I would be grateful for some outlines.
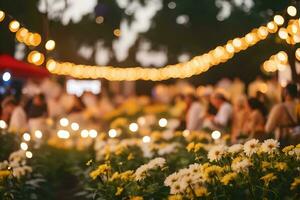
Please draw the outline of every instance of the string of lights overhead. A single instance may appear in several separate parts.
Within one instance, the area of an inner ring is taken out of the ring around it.
[[[20,43],[24,44],[32,49],[36,48],[40,46],[42,42],[42,38],[40,34],[38,33],[31,32],[24,26],[18,21],[11,16],[10,15],[6,15],[5,12],[0,10],[0,23],[4,21],[5,19],[10,20],[9,24],[8,25],[8,29],[13,33],[15,33],[16,40]],[[27,61],[35,65],[42,65],[45,61],[45,55],[42,53],[36,50],[32,50],[28,55],[27,57]],[[55,46],[55,41],[53,40],[48,40],[45,44],[44,48],[48,51],[50,51],[54,50]]]
[[[157,81],[166,80],[172,78],[186,78],[203,73],[210,69],[210,68],[219,64],[224,63],[233,58],[235,54],[245,50],[261,41],[265,40],[270,35],[278,32],[278,36],[290,44],[295,44],[300,42],[300,19],[291,19],[288,23],[287,28],[282,27],[285,23],[284,17],[280,15],[275,15],[272,22],[271,20],[266,26],[260,26],[244,36],[229,40],[225,45],[217,47],[207,53],[197,56],[186,62],[166,66],[159,68],[129,67],[99,66],[79,65],[69,62],[60,62],[53,59],[49,59],[46,64],[48,70],[53,74],[70,76],[81,79],[96,79],[103,78],[112,81],[123,81],[146,80]],[[22,42],[29,46],[40,46],[42,39],[38,33],[31,33],[26,28],[22,27],[18,21],[13,19],[9,24],[9,30],[14,33],[16,33],[16,39],[20,42]],[[28,54],[27,61],[36,65],[41,65],[44,63],[45,57],[42,53],[34,50]],[[50,40],[45,43],[45,48],[48,52],[54,50],[56,41]],[[293,6],[289,6],[287,9],[287,14],[291,17],[295,17],[297,14],[297,9]],[[0,10],[0,22],[4,20],[5,16],[4,12]],[[300,50],[296,50],[296,57],[300,58]]]

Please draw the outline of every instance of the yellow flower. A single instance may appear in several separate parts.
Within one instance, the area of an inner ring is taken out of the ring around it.
[[[262,161],[261,166],[261,167],[263,170],[264,171],[269,168],[271,167],[271,163],[266,161]]]
[[[196,143],[198,144],[195,144],[194,148],[194,152],[198,152],[200,149],[204,149],[205,145],[201,143]]]
[[[196,196],[198,197],[202,197],[207,196],[208,192],[207,194],[207,188],[203,186],[198,186],[200,187],[196,187],[194,191]]]
[[[131,195],[130,200],[143,200],[143,197],[139,196],[132,196]]]
[[[111,177],[109,180],[109,181],[113,181],[119,178],[120,176],[119,177],[119,172],[115,172]]]
[[[298,144],[297,143],[296,148],[300,148],[300,144]]]
[[[286,163],[284,162],[279,162],[275,163],[275,168],[279,171],[286,171],[288,167]]]
[[[237,173],[233,172],[232,172],[230,173],[229,173],[223,176],[221,180],[221,183],[223,183],[223,185],[227,185],[237,177]]]
[[[92,159],[90,160],[85,164],[88,166],[90,166],[93,161]]]
[[[221,174],[223,170],[220,166],[215,165],[211,165],[213,166],[210,166],[204,169],[204,177],[207,182],[211,182],[214,178],[220,177],[220,173]]]
[[[130,179],[133,178],[134,171],[130,170],[129,170],[127,171],[126,171],[120,174],[121,181],[122,180],[124,180],[125,181]]]
[[[118,196],[122,194],[120,193],[122,193],[124,189],[121,187],[117,187],[117,193],[116,191],[115,196]]]
[[[168,198],[168,200],[181,200],[184,198],[180,195],[169,195]]]
[[[267,185],[272,181],[277,179],[277,177],[278,176],[274,175],[274,173],[269,173],[259,179],[263,180],[266,185]]]
[[[292,145],[290,145],[285,147],[282,149],[282,153],[283,152],[286,154],[294,148],[294,146]]]
[[[130,153],[127,158],[127,160],[133,160],[134,158],[133,154],[131,153]]]
[[[116,148],[115,155],[119,155],[122,154],[124,149],[122,148],[124,147],[119,146]]]
[[[300,177],[296,177],[298,178],[294,178],[294,180],[292,184],[291,185],[290,189],[293,190],[297,188],[298,186],[299,188],[300,182]]]
[[[10,175],[12,173],[8,170],[0,170],[0,179],[4,178]]]
[[[90,173],[90,177],[94,180],[99,176],[105,173],[111,169],[109,165],[105,164],[99,166],[97,166],[99,167],[95,170],[91,172]]]
[[[186,148],[188,152],[190,152],[195,148],[195,144],[196,143],[192,142],[188,144]]]

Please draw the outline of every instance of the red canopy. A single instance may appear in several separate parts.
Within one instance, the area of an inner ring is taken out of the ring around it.
[[[4,55],[0,55],[0,70],[1,72],[5,71],[9,71],[12,75],[19,77],[26,78],[44,78],[49,76],[50,74],[46,68],[44,67],[37,66],[21,61],[17,60],[11,56],[10,55],[2,54]]]

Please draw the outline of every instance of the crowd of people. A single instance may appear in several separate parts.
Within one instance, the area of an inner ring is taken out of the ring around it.
[[[182,105],[182,112],[179,117],[180,123],[178,129],[191,131],[204,129],[211,130],[218,130],[224,133],[230,133],[232,143],[237,143],[240,138],[256,138],[262,140],[271,137],[278,139],[283,143],[297,142],[300,137],[300,105],[297,84],[290,83],[283,87],[274,79],[266,81],[259,78],[248,85],[247,90],[244,83],[238,79],[233,80],[225,79],[214,85],[201,86],[196,88],[188,83],[181,81],[172,85],[165,85],[159,84],[153,88],[152,96],[149,98],[152,103],[163,103],[173,105]],[[90,92],[86,92],[80,97],[74,95],[68,94],[62,86],[55,81],[47,79],[40,83],[30,81],[24,86],[21,98],[17,99],[11,95],[7,95],[1,98],[1,119],[5,121],[8,125],[8,130],[12,132],[21,132],[28,131],[43,130],[49,118],[53,120],[66,116],[73,121],[81,122],[86,121],[87,124],[98,123],[104,114],[113,110],[129,98],[135,98],[131,96],[124,97],[120,94],[110,95],[104,89],[99,95],[95,95]]]

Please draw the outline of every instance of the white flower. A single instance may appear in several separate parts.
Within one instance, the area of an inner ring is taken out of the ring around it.
[[[213,161],[217,161],[221,159],[226,153],[226,148],[227,150],[226,146],[222,145],[217,145],[219,146],[215,146],[210,149],[208,153],[208,158],[211,162]]]
[[[265,140],[261,146],[262,153],[263,152],[270,154],[274,152],[275,152],[275,151],[279,146],[279,142],[276,140],[272,139],[269,139]]]
[[[239,173],[242,172],[248,172],[248,168],[252,165],[251,161],[249,159],[245,158],[246,159],[238,160],[234,160],[231,165],[232,170]]]
[[[165,179],[164,184],[166,186],[170,186],[174,184],[176,182],[177,182],[180,177],[179,176],[177,172],[174,173],[170,175]]]
[[[140,166],[135,172],[135,180],[139,181],[144,179],[147,175],[147,171],[152,169],[161,168],[165,165],[166,161],[164,158],[163,158],[160,157],[156,158],[150,161],[146,164]]]
[[[252,139],[248,141],[244,144],[244,151],[246,155],[250,157],[251,156],[258,151],[259,147],[259,140],[255,139]]]
[[[180,146],[178,143],[173,143],[169,144],[163,147],[158,150],[158,155],[160,155],[160,156],[176,152],[177,151],[177,147]]]
[[[243,145],[241,144],[235,144],[233,145],[228,148],[228,152],[233,154],[241,152],[243,149]]]
[[[177,182],[176,182],[171,186],[170,190],[170,194],[178,194],[182,192],[184,190],[182,189],[187,187],[188,186],[181,184],[183,183]]]

